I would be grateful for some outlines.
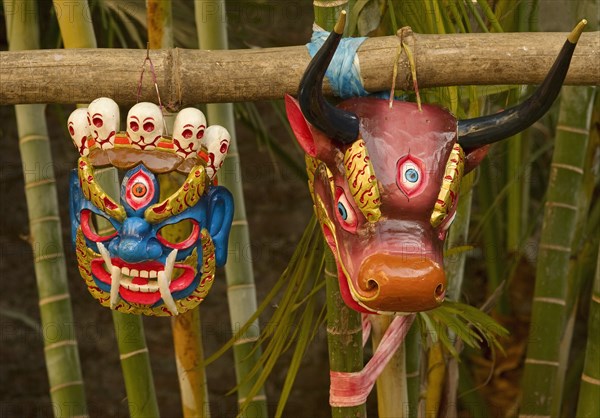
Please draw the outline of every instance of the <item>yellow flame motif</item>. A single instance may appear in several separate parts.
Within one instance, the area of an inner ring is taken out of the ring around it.
[[[465,155],[463,150],[459,144],[455,143],[447,161],[440,191],[437,198],[430,220],[431,225],[435,228],[439,226],[447,216],[449,212],[455,204],[458,198],[460,185],[464,170],[464,159]]]
[[[164,200],[147,208],[144,214],[146,221],[153,223],[157,223],[176,215],[193,206],[200,200],[208,183],[206,171],[202,165],[197,165],[191,170],[182,186],[173,194]]]
[[[80,182],[82,192],[86,199],[90,201],[99,209],[113,218],[121,222],[125,219],[126,214],[123,206],[115,202],[101,187],[95,180],[94,169],[92,165],[87,157],[80,157],[78,163],[78,175]]]
[[[344,166],[350,190],[355,201],[359,209],[369,222],[377,222],[381,215],[380,209],[381,201],[378,184],[367,150],[364,140],[361,138],[351,145],[346,151],[344,157]]]

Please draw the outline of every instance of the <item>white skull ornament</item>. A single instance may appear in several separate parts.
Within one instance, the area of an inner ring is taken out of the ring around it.
[[[177,154],[184,158],[188,158],[197,154],[201,147],[201,141],[204,135],[206,127],[206,119],[203,113],[199,110],[195,108],[185,108],[179,112],[174,122],[173,135],[173,141],[175,148]]]
[[[68,130],[75,146],[81,156],[87,156],[89,153],[89,147],[87,141],[90,131],[90,130],[87,118],[87,108],[78,108],[71,113],[68,119]]]
[[[101,149],[114,148],[115,136],[119,129],[120,119],[119,107],[115,101],[109,98],[102,97],[91,102],[87,110],[88,122],[92,136],[95,141]]]
[[[231,138],[229,132],[223,127],[219,125],[211,125],[206,130],[202,143],[206,146],[208,154],[207,173],[210,179],[213,179],[217,171],[221,168],[228,151]]]
[[[164,124],[162,111],[156,104],[148,102],[140,102],[135,105],[129,110],[127,118],[127,135],[131,142],[143,150],[148,149],[154,149],[162,136],[164,128]]]

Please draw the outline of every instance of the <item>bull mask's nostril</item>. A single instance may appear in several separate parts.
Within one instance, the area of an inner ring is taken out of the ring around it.
[[[437,302],[442,303],[445,297],[445,289],[444,284],[441,283],[437,285],[434,292],[434,296]]]
[[[379,285],[376,280],[372,279],[369,279],[367,282],[367,289],[365,290],[372,291],[378,291],[379,287]]]
[[[370,300],[374,299],[378,297],[380,293],[380,283],[372,276],[367,275],[358,281],[358,291],[362,300]]]

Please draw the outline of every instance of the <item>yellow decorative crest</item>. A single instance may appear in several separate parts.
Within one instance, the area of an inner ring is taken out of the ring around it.
[[[97,208],[113,218],[121,222],[125,219],[125,210],[123,206],[115,202],[100,186],[95,180],[94,169],[92,165],[87,157],[80,157],[78,163],[78,175],[80,182],[82,191],[85,198],[92,202]]]
[[[146,221],[153,223],[157,223],[176,215],[193,206],[199,201],[203,194],[207,183],[207,177],[205,168],[201,165],[197,165],[191,170],[182,186],[173,194],[164,200],[147,208],[144,214]]]
[[[305,153],[305,161],[306,169],[308,177],[308,186],[312,196],[314,192],[314,181],[315,173],[319,164],[319,160]]]
[[[441,224],[446,217],[458,198],[459,189],[464,169],[464,152],[459,144],[455,144],[447,161],[440,191],[437,198],[430,220],[431,225],[435,228]]]
[[[361,138],[353,143],[351,147],[346,150],[344,157],[344,166],[350,190],[355,201],[359,209],[370,223],[378,221],[381,215],[380,209],[381,201],[377,180],[363,139]]]

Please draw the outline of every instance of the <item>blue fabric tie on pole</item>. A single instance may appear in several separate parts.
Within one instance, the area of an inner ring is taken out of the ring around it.
[[[368,38],[364,37],[358,37],[356,38],[346,38],[342,39],[325,74],[335,95],[343,99],[360,96],[366,96],[370,93],[364,89],[360,75],[360,70],[358,60],[356,53],[361,44]],[[314,30],[311,38],[311,42],[306,45],[310,55],[312,57],[317,53],[329,35],[329,32],[321,30]]]

